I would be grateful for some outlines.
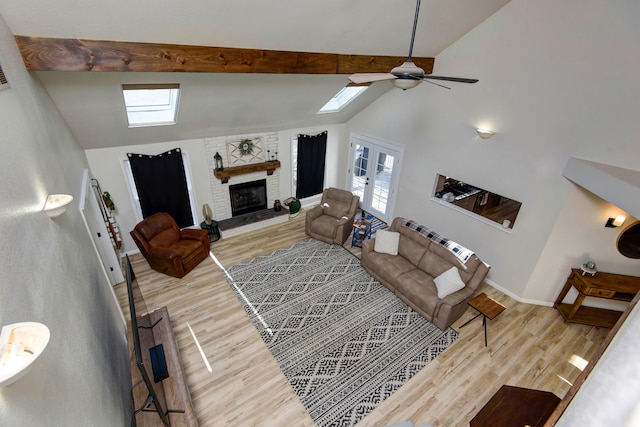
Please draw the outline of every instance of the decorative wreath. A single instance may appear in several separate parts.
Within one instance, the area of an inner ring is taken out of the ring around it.
[[[254,143],[249,139],[243,139],[238,146],[241,155],[245,155],[252,154],[254,146]]]

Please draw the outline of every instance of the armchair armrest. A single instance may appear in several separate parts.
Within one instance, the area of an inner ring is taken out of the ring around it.
[[[321,205],[318,205],[308,210],[305,215],[305,229],[307,232],[311,229],[311,225],[314,220],[319,217],[323,214],[323,209]]]
[[[154,246],[155,247],[151,247],[147,255],[148,258],[154,258],[160,260],[171,260],[176,257],[179,257],[179,254],[173,249]]]
[[[306,218],[313,220],[317,218],[323,214],[323,207],[320,205],[316,205],[316,206],[306,211]]]
[[[441,300],[441,304],[445,304],[453,307],[462,303],[466,303],[467,299],[468,299],[474,294],[474,289],[470,288],[469,286],[465,286],[464,288],[451,294],[447,296]]]
[[[208,239],[208,234],[207,230],[200,229],[196,229],[186,228],[180,231],[180,237],[183,239],[199,240],[203,240],[203,237]]]

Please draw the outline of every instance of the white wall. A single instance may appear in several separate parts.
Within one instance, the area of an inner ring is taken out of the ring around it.
[[[129,355],[125,339],[125,324],[84,224],[78,206],[82,173],[87,166],[83,152],[41,85],[25,69],[11,33],[0,17],[0,63],[10,83],[10,88],[0,91],[0,133],[2,137],[2,153],[0,160],[1,236],[0,325],[26,321],[46,323],[52,333],[49,345],[24,378],[0,391],[0,426],[106,426],[128,425],[132,411]],[[75,199],[66,214],[54,220],[49,219],[42,209],[48,193],[67,193],[73,195]]]
[[[638,51],[640,29],[634,21],[640,6],[632,1],[609,2],[568,0],[556,1],[513,0],[436,58],[434,74],[480,78],[476,85],[452,84],[448,90],[424,83],[409,91],[391,90],[348,123],[348,130],[398,142],[406,146],[395,215],[410,217],[475,250],[479,257],[492,265],[488,280],[513,296],[524,300],[550,304],[559,292],[572,262],[582,261],[586,252],[597,253],[596,263],[615,272],[638,271],[638,263],[618,255],[614,245],[613,230],[604,228],[600,217],[604,208],[600,205],[586,208],[596,210],[599,215],[583,214],[580,221],[562,220],[562,230],[567,236],[585,235],[584,230],[593,230],[580,240],[589,247],[580,248],[568,239],[556,239],[548,246],[548,241],[558,221],[585,205],[570,197],[574,185],[562,176],[563,168],[571,156],[638,170],[640,124],[636,116],[640,106],[640,86],[636,83],[640,70],[640,55],[630,54]],[[429,200],[437,173],[448,175],[521,202],[522,207],[512,232],[506,233]],[[482,141],[475,132],[475,127],[490,127],[498,133],[490,139]],[[548,250],[552,252],[541,262],[540,258]]]
[[[549,283],[563,285],[571,268],[576,268],[589,260],[596,262],[598,270],[636,276],[640,275],[640,261],[627,259],[615,250],[619,231],[638,220],[628,213],[614,206],[575,184],[571,184],[569,195],[540,257],[523,297],[527,299],[554,301],[559,291],[559,286],[549,287],[544,284]],[[584,305],[608,307],[615,309],[624,309],[626,304],[603,303],[602,299],[587,298]],[[603,226],[609,217],[615,217],[621,213],[628,218],[620,228],[607,228]],[[571,302],[575,299],[576,292],[571,292],[564,301]]]
[[[349,139],[345,124],[338,124],[336,125],[330,125],[284,130],[279,132],[280,149],[282,150],[280,158],[283,163],[281,175],[281,191],[283,199],[294,195],[292,188],[291,165],[291,139],[300,134],[314,135],[327,130],[327,145],[325,169],[325,188],[331,187],[344,188],[345,184],[348,155],[348,149]]]
[[[156,154],[179,147],[188,155],[196,198],[197,215],[201,218],[201,207],[205,202],[214,208],[214,199],[212,185],[211,153],[206,150],[206,138],[189,140],[164,142],[160,143],[87,150],[85,152],[92,174],[100,183],[102,190],[110,193],[116,206],[115,216],[122,234],[124,251],[138,250],[129,233],[139,221],[136,217],[130,193],[127,187],[122,165],[127,153]],[[290,140],[299,134],[314,134],[328,130],[326,173],[325,186],[344,187],[346,160],[342,153],[349,151],[342,146],[348,142],[344,125],[330,125],[319,127],[285,130],[277,132],[278,144],[278,158],[282,164],[278,172],[280,179],[280,196],[283,200],[292,195],[291,166],[291,155]],[[217,216],[214,211],[214,219],[224,219]],[[225,137],[233,140],[234,135]]]
[[[111,148],[87,150],[85,152],[93,178],[98,180],[103,191],[109,192],[116,207],[115,217],[120,229],[123,242],[123,251],[138,250],[129,233],[139,221],[136,215],[132,198],[125,179],[123,165],[128,153],[156,155],[179,147],[188,157],[192,180],[198,217],[202,217],[201,208],[203,204],[207,203],[213,208],[213,202],[210,184],[211,179],[207,161],[207,155],[203,138],[193,140],[175,141],[152,144],[125,146]]]

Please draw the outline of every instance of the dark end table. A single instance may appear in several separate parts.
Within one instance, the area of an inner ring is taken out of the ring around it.
[[[505,385],[503,385],[476,415],[470,422],[470,427],[520,427],[524,426],[537,427],[542,427],[558,405],[561,399],[550,392]]]
[[[212,220],[210,224],[206,224],[204,220],[200,225],[201,229],[207,230],[208,231],[210,243],[214,242],[220,239],[221,235],[217,221]]]

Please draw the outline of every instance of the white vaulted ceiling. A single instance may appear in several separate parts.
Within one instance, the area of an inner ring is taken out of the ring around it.
[[[407,56],[415,9],[415,0],[323,0],[283,0],[268,2],[257,0],[187,0],[179,2],[165,0],[109,1],[86,0],[26,1],[0,0],[0,14],[15,35],[177,44],[330,53]],[[317,110],[348,82],[346,75],[303,75],[269,74],[44,72],[33,72],[42,82],[83,147],[94,148],[293,128],[345,122],[393,86],[388,82],[377,83],[339,114],[317,115]],[[422,0],[413,56],[435,56],[434,74],[438,74],[437,54],[505,5],[509,0]],[[158,128],[127,129],[120,86],[124,83],[180,83],[182,88],[178,125]],[[459,77],[474,77],[473,70],[460,70]]]

